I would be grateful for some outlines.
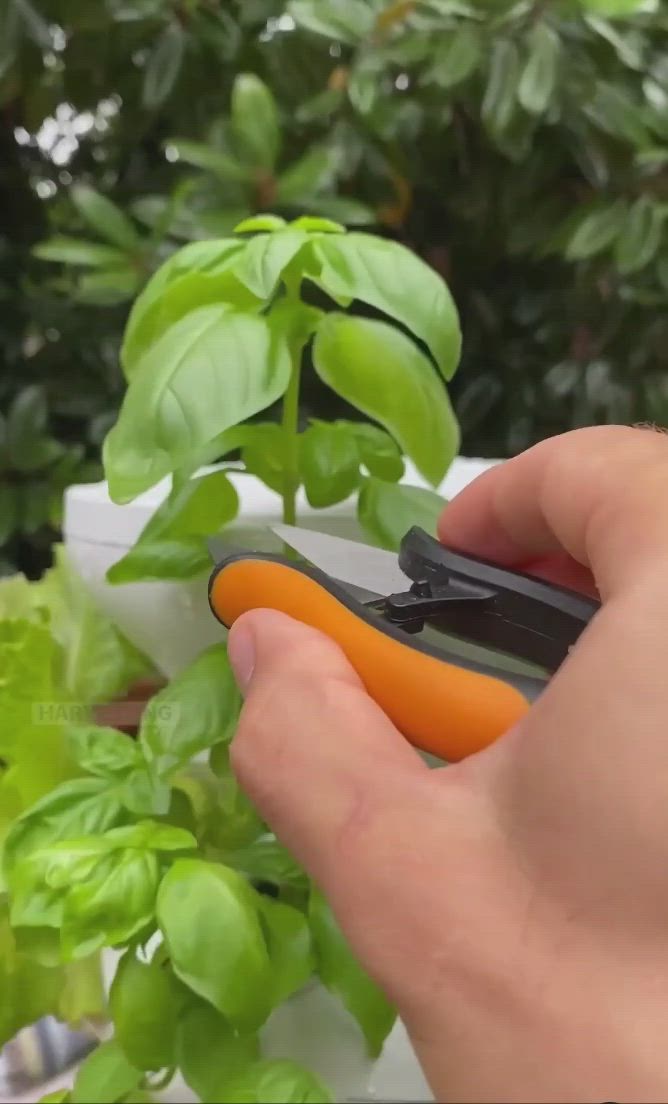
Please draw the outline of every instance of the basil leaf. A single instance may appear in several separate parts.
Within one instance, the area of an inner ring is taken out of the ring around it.
[[[146,930],[154,919],[156,895],[159,881],[159,864],[156,854],[148,851],[129,849],[112,852],[98,864],[86,879],[71,886],[65,897],[61,935],[61,948],[65,959],[81,957],[103,946],[120,946]]]
[[[162,105],[168,98],[175,87],[183,64],[186,42],[186,35],[180,22],[174,21],[165,28],[157,39],[146,64],[142,96],[144,106],[150,110],[154,110]]]
[[[450,380],[456,369],[461,351],[461,336],[457,311],[447,286],[438,274],[411,250],[396,243],[360,232],[353,232],[343,235],[326,235],[311,242],[312,260],[304,273],[341,305],[347,305],[355,298],[390,316],[405,326],[428,346],[444,377]]]
[[[326,900],[316,888],[312,887],[309,903],[309,919],[316,955],[317,971],[323,983],[330,992],[339,997],[346,1008],[357,1021],[366,1039],[371,1056],[379,1055],[396,1019],[396,1014],[379,987],[365,973],[353,955]]]
[[[268,948],[272,972],[273,1005],[277,1006],[304,987],[314,972],[315,962],[310,929],[306,918],[302,912],[280,901],[261,894],[260,899],[261,916]]]
[[[370,474],[384,480],[391,481],[397,481],[404,475],[405,467],[399,448],[391,436],[376,426],[363,423],[349,423],[352,431],[357,441],[360,454],[360,460]]]
[[[288,347],[273,333],[266,319],[237,313],[224,305],[196,309],[167,330],[146,355],[139,370],[131,380],[117,422],[106,439],[103,456],[110,494],[114,502],[127,503],[171,472],[185,466],[225,429],[247,419],[276,401],[287,389],[291,368]]]
[[[205,537],[218,531],[236,516],[239,504],[237,492],[225,472],[219,471],[188,480],[185,484],[174,486],[170,494],[149,520],[132,549],[107,571],[107,580],[114,584],[150,579],[178,579],[189,578],[211,568]]]
[[[321,322],[317,330],[313,351],[314,364],[320,378],[345,400],[383,424],[399,442],[421,473],[435,486],[441,481],[457,453],[460,441],[459,430],[446,391],[431,364],[406,335],[384,323],[332,313]]]
[[[278,841],[275,837],[263,835],[244,846],[226,852],[226,863],[257,881],[274,883],[278,886],[288,886],[303,892],[308,888],[308,878],[305,872],[296,862],[291,855]]]
[[[99,1045],[83,1062],[79,1069],[71,1094],[72,1104],[115,1104],[137,1087],[142,1079],[142,1073],[130,1064],[117,1041],[112,1039]]]
[[[293,220],[292,224],[295,228],[302,229],[309,233],[328,233],[341,234],[346,232],[346,228],[340,223],[333,221],[329,218],[313,215],[304,215]],[[323,202],[330,202],[330,200],[324,200]]]
[[[238,1034],[221,1014],[207,1002],[195,1000],[179,1017],[176,1042],[178,1066],[186,1082],[202,1101],[216,1100],[220,1087],[229,1079],[241,1075],[247,1066],[258,1060],[260,1052],[257,1034]]]
[[[236,234],[261,232],[264,231],[271,232],[282,229],[288,225],[285,219],[280,216],[266,214],[256,215],[245,218],[233,228]]]
[[[254,1064],[241,1074],[224,1083],[221,1094],[212,1099],[215,1104],[331,1104],[333,1098],[322,1082],[313,1074],[295,1062],[288,1060],[265,1060]]]
[[[196,860],[178,860],[164,877],[159,890],[157,908],[159,924],[165,938],[173,968],[177,976],[196,993],[208,1001],[240,1031],[254,1031],[264,1023],[271,1009],[271,968],[258,912],[257,896],[242,877],[228,867]]]
[[[397,551],[405,533],[414,525],[420,526],[432,535],[436,534],[437,521],[446,504],[445,500],[435,492],[428,489],[403,484],[389,483],[371,477],[363,484],[358,501],[358,519],[373,542],[389,550]]]
[[[360,459],[358,443],[348,424],[342,423],[329,424],[320,422],[312,425],[300,436],[300,468],[308,503],[315,508],[324,508],[348,498],[360,483]]]
[[[261,233],[249,240],[244,250],[235,261],[233,270],[234,274],[252,294],[263,300],[270,299],[276,290],[280,279],[285,270],[309,241],[308,235],[304,231],[289,226],[269,233]]]
[[[134,255],[142,245],[132,222],[117,205],[88,185],[78,184],[71,188],[71,197],[79,213],[91,227],[104,238],[126,254]]]
[[[75,779],[62,784],[25,812],[10,828],[5,842],[4,853],[5,872],[9,877],[16,864],[30,853],[60,840],[99,834],[112,827],[120,819],[122,808],[117,796],[104,778]]]
[[[147,764],[143,764],[125,777],[118,788],[119,798],[126,809],[131,812],[141,816],[165,816],[169,814],[172,797],[172,792],[169,785],[154,777]]]
[[[223,645],[215,645],[205,651],[187,668],[172,680],[167,687],[152,698],[143,714],[139,737],[140,746],[155,775],[160,778],[168,778],[180,767],[185,766],[194,755],[230,737],[240,708],[240,695]]]
[[[192,537],[161,539],[134,547],[107,571],[107,581],[113,585],[121,585],[138,581],[187,580],[194,578],[210,569],[211,563],[206,543],[202,538]]]
[[[98,726],[89,726],[82,728],[74,728],[67,731],[67,739],[74,759],[83,769],[102,778],[113,778],[118,775],[124,775],[128,773],[142,761],[136,742],[125,734],[115,729]]]
[[[282,493],[284,488],[284,475],[287,457],[286,436],[280,425],[269,423],[256,423],[249,426],[240,427],[243,431],[243,447],[241,453],[241,459],[247,471],[261,479],[268,487],[278,493]]]
[[[274,166],[280,151],[281,139],[278,118],[278,108],[271,89],[255,74],[246,73],[238,75],[232,88],[231,127],[236,145],[246,162],[255,167],[271,170]]]
[[[557,77],[557,67],[560,51],[560,42],[557,34],[546,22],[538,22],[531,30],[528,37],[529,55],[522,73],[517,90],[518,99],[525,110],[535,115],[540,115],[547,109],[552,97]]]
[[[179,249],[155,272],[133,305],[126,327],[121,352],[121,360],[126,377],[130,378],[137,368],[142,356],[170,326],[198,307],[219,302],[250,309],[256,300],[230,271],[233,258],[243,249],[243,242],[235,239],[220,239],[213,241],[194,242]]]
[[[215,799],[216,804],[206,823],[206,841],[216,848],[224,852],[236,848],[242,848],[253,842],[265,831],[265,826],[251,801],[241,788],[231,767],[229,755],[229,743],[220,743],[212,749],[210,756],[211,772],[216,780]]]
[[[139,1070],[156,1071],[176,1064],[176,1040],[178,1017],[176,997],[169,970],[155,958],[149,963],[139,962],[133,949],[129,949],[118,964],[109,995],[109,1006],[117,1040],[130,1063]]]

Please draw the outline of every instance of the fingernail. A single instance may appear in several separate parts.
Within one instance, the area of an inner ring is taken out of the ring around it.
[[[242,623],[232,627],[228,636],[228,654],[235,677],[241,691],[245,692],[250,682],[253,674],[255,663],[255,645],[252,631],[249,627]]]

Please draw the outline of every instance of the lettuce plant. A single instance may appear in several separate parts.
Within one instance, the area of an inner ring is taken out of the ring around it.
[[[8,757],[40,747],[46,775],[35,793],[20,796],[5,826],[2,869],[6,931],[15,955],[36,970],[70,971],[94,968],[103,949],[121,954],[107,1000],[94,1010],[110,1020],[114,1032],[88,1056],[67,1099],[90,1102],[147,1100],[179,1073],[200,1099],[208,1101],[330,1101],[329,1088],[288,1056],[270,1060],[262,1054],[261,1031],[276,1008],[317,978],[356,1018],[371,1055],[379,1055],[396,1013],[352,955],[327,902],[253,808],[231,772],[229,750],[241,704],[223,642],[208,649],[150,700],[136,738],[56,710],[49,739],[35,724],[34,699],[85,698],[93,689],[76,677],[82,641],[66,614],[85,603],[62,563],[59,574],[28,590],[13,582],[25,610],[18,619],[0,621],[0,647],[10,661],[2,715],[9,718]],[[459,436],[443,381],[454,373],[461,348],[458,321],[447,287],[437,274],[402,246],[319,219],[262,217],[243,222],[232,239],[191,243],[159,268],[135,303],[126,329],[122,360],[128,384],[120,415],[105,441],[104,460],[111,497],[124,504],[168,476],[172,488],[132,548],[109,572],[111,582],[193,578],[209,570],[206,540],[234,518],[239,502],[226,469],[237,452],[242,466],[279,494],[285,521],[297,521],[297,492],[302,485],[310,505],[321,509],[357,494],[359,519],[374,541],[391,548],[413,520],[431,527],[442,502],[436,491],[400,483],[407,456],[431,487],[438,486],[458,448]],[[305,422],[300,415],[300,383],[308,366],[352,408],[350,420]],[[120,692],[119,671],[95,683],[95,698]],[[93,649],[95,621],[85,607],[74,620],[87,619]],[[48,606],[50,621],[35,621],[34,608]],[[365,314],[345,312],[355,302]],[[8,785],[20,762],[6,772]]]

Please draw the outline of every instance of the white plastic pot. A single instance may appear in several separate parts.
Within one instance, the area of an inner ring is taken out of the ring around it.
[[[129,505],[120,507],[110,501],[105,483],[71,487],[67,493],[64,528],[65,543],[78,570],[94,597],[131,641],[149,656],[164,676],[171,677],[196,657],[204,648],[221,639],[222,630],[209,611],[205,578],[185,583],[143,583],[112,587],[105,581],[106,570],[129,549],[169,488],[163,483]],[[369,1060],[361,1033],[353,1020],[319,983],[313,983],[275,1011],[262,1032],[265,1056],[292,1058],[308,1066],[332,1088],[336,1101],[429,1101],[433,1099],[401,1022],[395,1026],[378,1061]],[[266,527],[281,520],[281,499],[253,478],[241,472],[231,474],[242,504],[238,523],[226,530],[226,537],[242,546],[251,540],[254,548],[276,546]],[[302,498],[297,506],[301,525],[352,539],[364,540],[356,519],[353,499],[327,511],[313,511]],[[450,498],[492,462],[461,458],[454,463],[440,490]],[[180,1081],[163,1094],[164,1101],[186,1101],[194,1098]],[[407,470],[406,482],[424,485],[414,470]]]

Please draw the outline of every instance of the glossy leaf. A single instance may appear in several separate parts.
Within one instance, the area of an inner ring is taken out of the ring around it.
[[[324,508],[348,498],[360,483],[360,459],[358,442],[347,424],[329,424],[320,422],[310,426],[300,437],[300,468],[308,503],[315,508]]]
[[[112,1039],[101,1044],[86,1057],[78,1071],[71,1095],[72,1104],[114,1104],[125,1097],[138,1086],[142,1078],[142,1073],[130,1064],[117,1041]]]
[[[626,205],[622,200],[611,204],[603,205],[596,208],[582,219],[572,235],[566,247],[566,257],[570,260],[585,260],[600,253],[611,246],[623,229],[626,219]]]
[[[291,364],[287,346],[273,336],[270,324],[263,318],[245,315],[221,305],[194,310],[166,331],[147,353],[143,365],[131,381],[116,424],[105,441],[103,457],[112,500],[126,503],[176,469],[183,467],[225,429],[245,420],[278,400],[288,385]]]
[[[64,236],[57,236],[38,244],[33,250],[33,255],[42,260],[62,263],[77,266],[96,268],[121,266],[125,260],[125,253],[113,247]]]
[[[281,175],[277,182],[276,201],[281,204],[297,205],[306,197],[317,195],[321,190],[330,186],[333,182],[336,166],[336,162],[331,149],[324,146],[315,146],[310,149]]]
[[[593,97],[584,105],[583,110],[587,117],[602,131],[639,149],[651,145],[641,105],[634,101],[625,89],[601,80],[597,84]]]
[[[133,223],[116,204],[90,186],[78,184],[71,189],[71,197],[82,218],[102,237],[125,253],[135,254],[141,244]]]
[[[139,736],[140,746],[157,777],[166,778],[200,752],[230,737],[230,725],[235,723],[239,707],[239,695],[224,645],[215,645],[205,651],[179,675],[172,679],[168,686],[152,698],[143,715]]]
[[[423,83],[432,83],[446,89],[457,86],[467,79],[478,68],[483,56],[483,51],[480,36],[476,28],[464,23],[451,34],[446,36],[439,47],[434,61],[422,76]]]
[[[617,238],[615,248],[615,263],[619,272],[626,275],[639,271],[653,260],[661,244],[667,211],[648,196],[640,196],[631,206],[621,232]]]
[[[277,105],[271,90],[256,74],[244,73],[237,76],[232,89],[231,124],[236,144],[246,162],[252,166],[272,170],[280,151],[281,139]]]
[[[12,0],[12,5],[16,10],[30,39],[42,50],[51,50],[53,46],[53,39],[49,23],[30,0]]]
[[[259,1043],[256,1034],[238,1034],[225,1019],[209,1002],[194,999],[180,1016],[177,1028],[177,1053],[178,1065],[186,1082],[202,1101],[216,1100],[218,1092],[227,1081],[236,1077],[259,1058]]]
[[[346,0],[346,4],[342,5],[336,0],[289,0],[288,10],[298,25],[317,34],[353,45],[371,33],[374,27],[375,19],[373,9],[363,0]]]
[[[318,328],[313,351],[314,364],[321,379],[348,402],[383,424],[401,445],[423,475],[435,485],[441,481],[459,448],[459,431],[445,388],[428,359],[421,353],[412,340],[396,329],[384,323],[333,313],[325,318]]]
[[[184,139],[172,139],[169,144],[175,151],[181,161],[200,169],[213,174],[221,180],[241,182],[248,181],[250,175],[248,167],[237,160],[229,154],[225,153],[211,145]]]
[[[435,536],[437,521],[446,504],[444,499],[434,491],[405,484],[389,483],[373,478],[366,481],[362,487],[358,501],[358,517],[363,528],[374,543],[390,550],[397,550],[403,537],[411,526],[416,525]]]
[[[460,355],[461,339],[457,311],[447,286],[438,274],[414,253],[397,243],[359,232],[343,235],[328,235],[313,242],[314,266],[307,274],[341,305],[346,306],[356,298],[388,315],[410,330],[428,346],[444,377],[450,380],[456,369]]]
[[[40,385],[28,385],[18,392],[9,410],[6,425],[6,448],[13,466],[22,471],[30,471],[41,465],[42,459],[39,454],[42,437],[46,428],[48,415],[45,391]]]
[[[488,78],[481,109],[482,120],[492,138],[497,138],[508,130],[514,113],[520,70],[520,61],[518,49],[514,41],[499,37],[492,46]]]
[[[158,920],[165,939],[174,971],[187,986],[214,1006],[233,1026],[242,1031],[255,1031],[267,1019],[271,1006],[271,973],[270,962],[259,918],[256,895],[241,876],[225,866],[196,860],[180,860],[173,865],[163,880],[158,894]]]
[[[216,533],[237,515],[239,503],[237,492],[225,472],[220,471],[188,480],[183,486],[177,485],[151,518],[130,551],[112,566],[107,573],[108,581],[115,584],[152,579],[187,579],[210,569],[211,564],[205,537]]]
[[[313,887],[309,903],[309,921],[314,942],[318,974],[326,988],[339,998],[358,1023],[366,1039],[370,1054],[378,1056],[396,1018],[396,1014],[379,988],[365,973],[353,955],[328,904],[320,892]]]
[[[530,114],[541,115],[549,105],[555,87],[560,46],[558,35],[546,22],[539,22],[532,29],[528,37],[529,54],[518,84],[517,93],[519,101]]]
[[[117,967],[109,995],[109,1006],[117,1040],[131,1064],[138,1069],[156,1071],[176,1064],[176,1042],[178,1015],[176,997],[169,970],[155,958],[150,962],[140,962],[131,948],[125,954]]]
[[[183,63],[186,41],[184,29],[179,22],[175,21],[166,26],[155,43],[146,65],[142,95],[144,106],[153,111],[162,105],[171,94],[176,84]]]
[[[612,18],[624,19],[638,13],[647,13],[657,10],[660,0],[581,0],[581,6],[587,10]]]

